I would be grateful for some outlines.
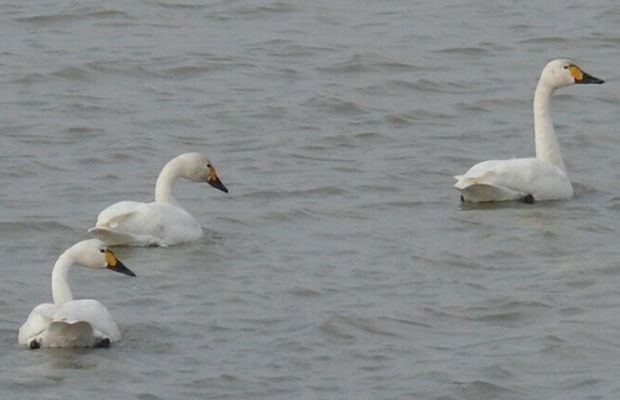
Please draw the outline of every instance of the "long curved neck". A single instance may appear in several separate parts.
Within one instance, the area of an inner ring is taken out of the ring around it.
[[[533,108],[534,114],[534,121],[536,158],[549,162],[559,167],[562,171],[566,172],[566,168],[562,157],[558,141],[555,134],[552,120],[549,112],[550,104],[550,100],[555,90],[545,84],[540,80],[535,92]]]
[[[166,164],[160,173],[157,180],[155,188],[155,202],[165,202],[173,205],[177,205],[177,201],[172,194],[172,190],[175,182],[181,175],[181,169],[178,160],[174,159]]]
[[[60,305],[73,300],[72,292],[69,286],[67,278],[68,272],[74,262],[71,252],[68,250],[63,253],[58,259],[55,264],[52,273],[52,293],[54,304]]]

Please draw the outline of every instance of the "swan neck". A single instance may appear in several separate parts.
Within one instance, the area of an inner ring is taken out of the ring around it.
[[[550,100],[556,89],[546,84],[541,80],[538,84],[535,92],[533,108],[534,114],[534,122],[536,158],[549,162],[559,167],[562,171],[566,172],[565,166],[558,142],[555,134],[552,120],[550,114]]]
[[[69,286],[67,276],[70,269],[74,262],[74,260],[69,249],[62,254],[55,263],[52,273],[52,292],[53,300],[56,305],[60,305],[73,300],[72,292]]]
[[[166,164],[160,173],[157,180],[155,190],[155,202],[165,202],[173,205],[177,205],[177,201],[172,194],[173,187],[175,182],[181,175],[181,169],[179,163],[175,158]]]

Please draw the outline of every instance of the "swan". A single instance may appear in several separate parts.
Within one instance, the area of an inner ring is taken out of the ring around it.
[[[536,158],[520,158],[505,160],[490,160],[479,163],[470,168],[464,175],[458,175],[454,177],[457,181],[453,187],[459,190],[463,201],[480,202],[521,200],[527,203],[542,200],[552,200],[567,199],[573,197],[573,191],[560,150],[549,111],[551,97],[558,88],[575,84],[601,84],[605,81],[585,73],[582,69],[569,59],[555,59],[546,64],[540,76],[535,92],[533,104]]]
[[[163,168],[158,177],[155,188],[155,202],[145,203],[130,201],[122,201],[105,208],[98,216],[95,226],[87,230],[110,245],[149,246],[168,246],[199,239],[203,236],[202,228],[196,219],[179,205],[172,194],[172,189],[177,178],[184,178],[196,182],[207,182],[213,187],[228,194],[228,190],[221,181],[214,166],[206,157],[196,152],[192,152],[179,155],[168,162]]]
[[[106,247],[105,243],[97,239],[89,239],[77,243],[63,252],[57,260],[52,271],[52,290],[53,304],[42,304],[34,308],[26,321],[19,329],[18,342],[21,347],[33,349],[60,347],[108,347],[111,343],[120,340],[120,331],[105,306],[96,300],[90,299],[74,300],[67,279],[68,273],[73,264],[95,269],[107,269],[135,277],[135,274],[119,261],[111,250]]]

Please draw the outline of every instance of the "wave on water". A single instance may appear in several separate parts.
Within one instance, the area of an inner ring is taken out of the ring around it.
[[[317,111],[342,116],[364,115],[372,113],[372,109],[357,102],[350,100],[348,100],[335,96],[318,95],[304,102],[304,106],[310,107],[316,109]]]
[[[52,233],[60,236],[64,233],[73,232],[74,228],[66,224],[61,223],[57,221],[49,220],[31,219],[27,221],[0,221],[0,231],[12,232],[15,235],[22,235],[28,232],[32,232],[32,231],[44,233]]]
[[[91,7],[79,7],[75,8],[67,9],[65,13],[57,13],[57,12],[46,14],[19,17],[15,17],[13,20],[19,23],[39,25],[48,25],[73,22],[77,20],[82,21],[85,19],[90,19],[99,21],[103,19],[116,19],[121,18],[126,19],[130,19],[129,15],[124,12],[116,10]]]
[[[353,315],[342,316],[344,315],[337,315],[328,318],[319,324],[319,328],[321,332],[338,339],[353,340],[367,334],[392,337],[399,337],[400,335],[394,332],[389,331],[377,321],[368,318],[364,318]]]
[[[391,59],[377,53],[366,53],[364,54],[355,54],[345,61],[338,62],[331,65],[322,66],[317,69],[320,71],[337,74],[362,74],[379,71],[384,72],[397,72],[412,73],[425,70],[425,68],[394,59]]]

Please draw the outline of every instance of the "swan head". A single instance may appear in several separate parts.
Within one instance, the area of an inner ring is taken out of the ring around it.
[[[554,89],[575,84],[602,84],[604,81],[585,72],[570,59],[555,59],[546,64],[542,72],[540,78],[540,83],[543,83]]]
[[[113,271],[136,277],[135,273],[126,267],[106,245],[104,242],[98,239],[89,239],[77,243],[70,248],[70,251],[74,257],[75,263],[89,268],[98,269],[102,269],[106,268]]]
[[[199,153],[195,152],[183,154],[177,157],[180,167],[182,176],[196,182],[206,182],[213,187],[222,191],[228,193],[226,186],[222,183],[214,166],[206,157]]]

